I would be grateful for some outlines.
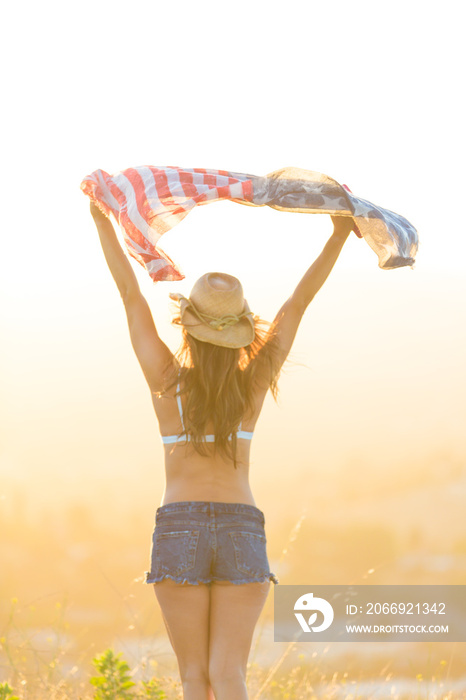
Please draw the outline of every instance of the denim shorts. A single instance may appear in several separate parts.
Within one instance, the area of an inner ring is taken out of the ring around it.
[[[277,585],[278,579],[270,570],[266,549],[265,520],[263,512],[250,504],[204,501],[184,501],[166,504],[157,508],[151,550],[151,570],[146,572],[144,583],[151,584],[159,582],[167,577],[179,583],[197,584],[224,581],[241,584],[271,580]]]

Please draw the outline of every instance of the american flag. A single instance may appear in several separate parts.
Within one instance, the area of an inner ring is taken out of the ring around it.
[[[346,185],[341,185],[330,177],[317,172],[293,168],[284,168],[263,177],[229,171],[195,168],[139,166],[110,175],[99,168],[81,181],[81,190],[108,216],[112,213],[120,226],[129,254],[144,266],[154,282],[181,280],[185,278],[179,268],[158,246],[159,238],[183,219],[194,206],[224,199],[252,206],[267,206],[284,211],[350,216],[355,220],[357,235],[364,238],[377,255],[380,269],[391,269],[408,265],[413,267],[418,245],[417,231],[404,217],[355,196]]]

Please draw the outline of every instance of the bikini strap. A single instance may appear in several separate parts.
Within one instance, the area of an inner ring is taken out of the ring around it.
[[[179,394],[180,388],[180,370],[179,368],[178,374],[177,395],[177,401],[179,409],[180,416],[183,429],[185,432],[185,428],[184,424],[182,407],[181,398]]]

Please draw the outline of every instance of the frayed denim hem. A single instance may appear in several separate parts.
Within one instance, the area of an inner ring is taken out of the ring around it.
[[[278,584],[279,582],[278,578],[271,572],[262,576],[259,578],[249,577],[237,580],[230,581],[227,579],[217,577],[213,577],[206,579],[200,578],[195,581],[191,581],[186,578],[169,574],[163,574],[159,576],[155,576],[145,571],[145,577],[144,584],[152,584],[160,582],[166,578],[169,578],[177,583],[184,584],[198,585],[202,583],[208,584],[217,581],[228,581],[234,584],[242,584],[256,582],[263,582],[268,579],[274,582],[274,584]]]

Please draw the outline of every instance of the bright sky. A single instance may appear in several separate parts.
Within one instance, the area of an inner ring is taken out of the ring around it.
[[[72,3],[10,3],[5,13],[1,52],[8,69],[3,78],[2,259],[0,263],[2,434],[0,470],[21,480],[46,470],[77,482],[76,468],[124,473],[130,459],[158,466],[163,452],[144,380],[131,349],[122,305],[104,260],[86,198],[78,188],[83,177],[99,167],[110,173],[142,164],[216,168],[263,175],[288,165],[318,171],[349,185],[354,194],[405,216],[418,230],[420,242],[415,269],[379,270],[375,252],[352,234],[328,280],[307,311],[293,349],[293,358],[307,366],[293,368],[283,378],[280,410],[269,399],[257,426],[253,486],[267,478],[263,461],[270,458],[278,470],[284,459],[315,470],[345,464],[352,454],[378,466],[444,449],[464,453],[465,397],[465,224],[461,211],[464,177],[463,27],[454,14],[456,2],[433,3],[264,1],[230,3],[84,0]],[[176,351],[179,335],[169,324],[168,292],[188,294],[195,280],[206,271],[219,270],[239,276],[252,310],[271,320],[323,247],[332,229],[329,216],[291,214],[222,202],[197,209],[161,240],[161,246],[187,276],[182,282],[153,284],[141,268],[136,271],[162,337]]]

